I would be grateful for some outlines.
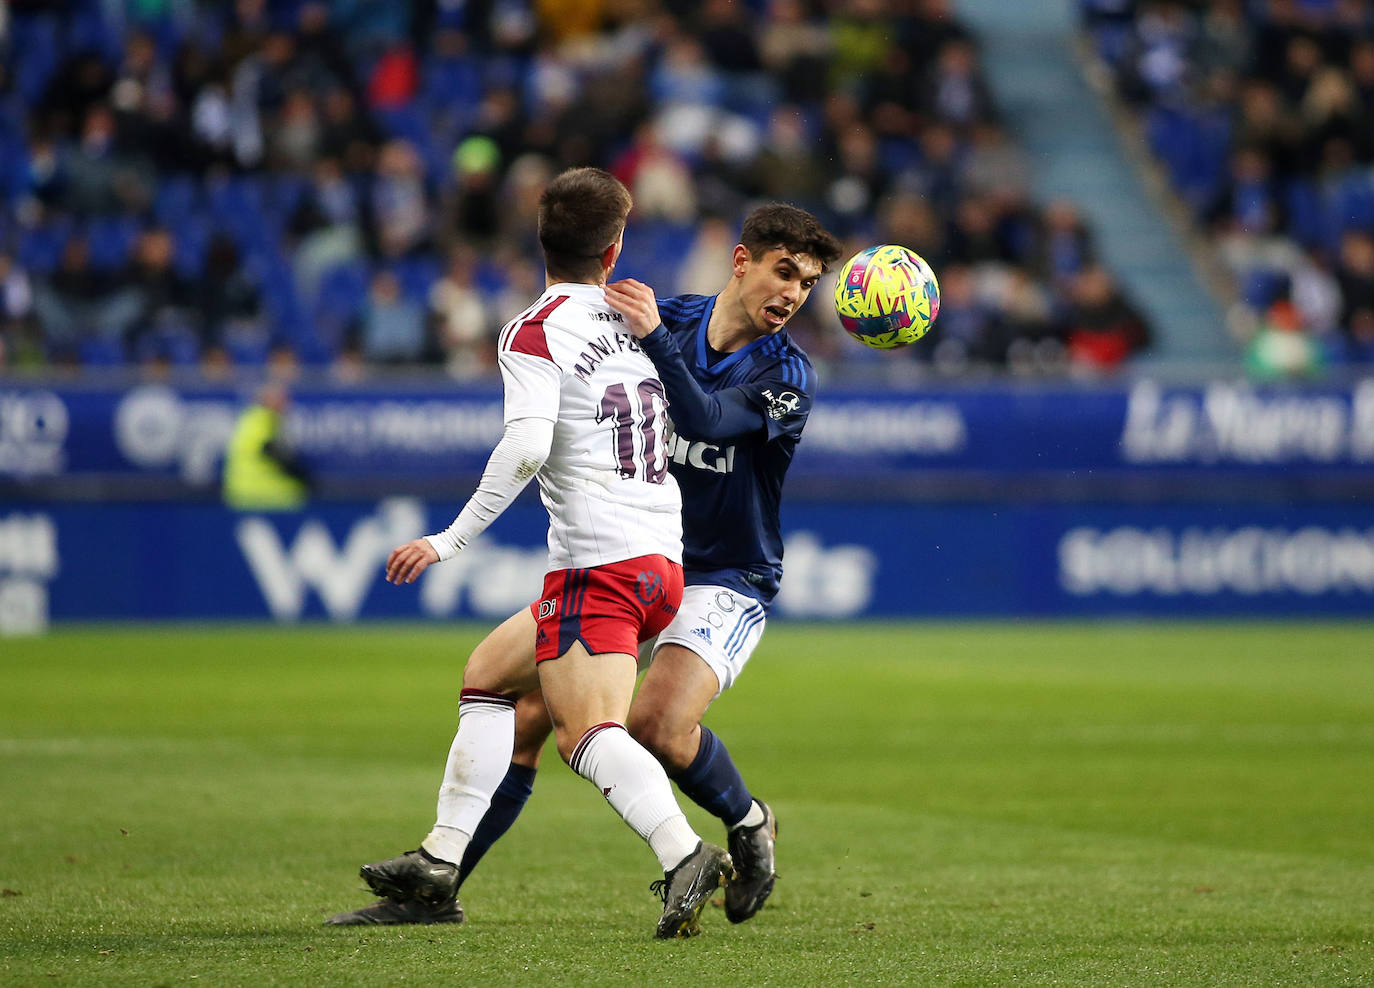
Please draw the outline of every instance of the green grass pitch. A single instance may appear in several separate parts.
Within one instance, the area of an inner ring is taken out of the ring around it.
[[[454,727],[461,661],[485,628],[461,626],[79,628],[0,645],[0,985],[162,985],[601,984],[688,985],[1325,985],[1374,983],[1374,624],[907,624],[804,626],[776,621],[740,683],[708,715],[756,790],[779,811],[779,885],[767,908],[738,928],[708,905],[698,939],[654,941],[656,861],[591,788],[549,753],[527,812],[462,891],[469,919],[464,927],[322,928],[326,914],[365,903],[357,865],[413,847],[431,824],[435,792]],[[704,835],[721,838],[716,822],[693,807],[688,814]]]

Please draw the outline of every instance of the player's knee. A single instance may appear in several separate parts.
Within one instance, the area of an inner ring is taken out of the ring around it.
[[[499,683],[498,669],[496,665],[486,660],[479,649],[471,654],[463,669],[462,684],[465,689],[482,689],[495,691]]]
[[[571,767],[573,765],[572,758],[579,742],[585,732],[576,732],[565,730],[555,730],[555,745],[562,760]]]
[[[650,741],[655,735],[655,724],[660,720],[657,712],[645,712],[633,705],[626,719],[626,729],[639,743],[649,750],[654,751]]]
[[[681,770],[690,765],[697,752],[692,737],[695,725],[681,725],[657,712],[644,713],[632,710],[627,726],[628,732],[668,770]]]

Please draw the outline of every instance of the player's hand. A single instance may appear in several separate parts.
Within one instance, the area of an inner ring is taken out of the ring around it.
[[[642,339],[654,331],[662,322],[657,305],[656,297],[652,288],[634,279],[624,279],[605,285],[605,297],[608,304],[624,316],[628,327],[635,338]]]
[[[392,550],[387,561],[386,581],[397,585],[412,583],[431,564],[439,561],[438,553],[426,539],[419,538]]]

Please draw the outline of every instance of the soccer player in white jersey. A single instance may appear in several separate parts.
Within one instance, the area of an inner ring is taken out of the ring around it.
[[[694,935],[702,906],[731,870],[728,853],[699,839],[679,807],[663,768],[624,728],[635,686],[638,645],[669,625],[682,598],[680,493],[668,469],[664,387],[621,314],[607,303],[604,286],[620,255],[631,196],[620,182],[601,169],[583,168],[563,172],[548,185],[539,202],[539,234],[547,270],[546,293],[502,330],[498,356],[505,389],[505,428],[476,491],[448,530],[397,547],[387,561],[387,580],[410,584],[430,565],[453,557],[496,518],[534,475],[549,516],[549,568],[540,600],[504,622],[473,650],[464,671],[459,724],[440,787],[435,826],[416,851],[362,867],[361,876],[383,900],[330,923],[395,922],[398,914],[452,922],[462,917],[456,898],[460,861],[512,759],[517,700],[541,690],[559,752],[575,772],[589,779],[658,857],[665,877],[655,884],[665,903],[655,934],[661,938]]]

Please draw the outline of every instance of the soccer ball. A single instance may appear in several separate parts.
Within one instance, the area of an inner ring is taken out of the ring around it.
[[[939,314],[939,284],[927,261],[901,245],[881,245],[868,248],[854,255],[840,270],[835,289],[835,307],[844,329],[859,342],[874,349],[890,349],[911,344],[926,334]]]

